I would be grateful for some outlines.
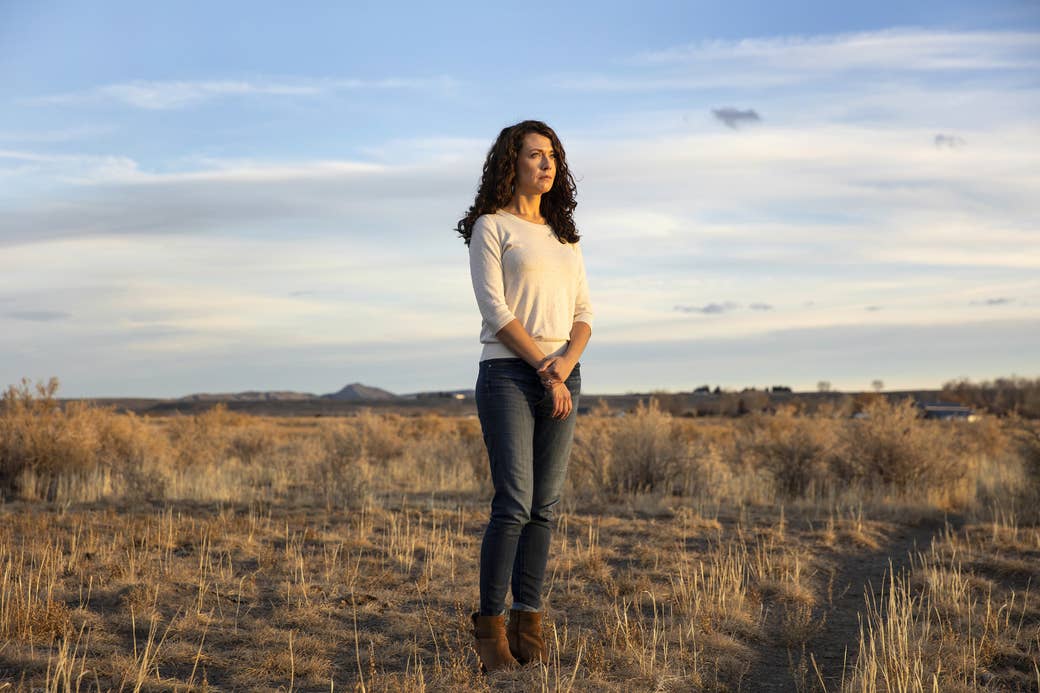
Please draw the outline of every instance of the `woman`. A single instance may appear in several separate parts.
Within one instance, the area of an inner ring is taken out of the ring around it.
[[[488,153],[476,200],[456,228],[469,247],[471,278],[482,321],[480,340],[483,344],[476,385],[476,401],[495,491],[480,553],[480,608],[472,617],[478,655],[485,671],[513,668],[527,662],[548,660],[541,629],[541,595],[553,521],[571,448],[580,383],[579,359],[591,335],[592,314],[578,234],[572,218],[576,190],[559,137],[544,122],[527,120],[504,129]],[[512,600],[507,629],[505,621],[506,592],[511,586]]]

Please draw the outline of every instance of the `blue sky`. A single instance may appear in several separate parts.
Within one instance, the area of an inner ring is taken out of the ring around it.
[[[596,313],[594,336],[582,361],[586,393],[785,384],[811,390],[820,379],[842,388],[937,386],[952,377],[1040,376],[1040,12],[1035,2],[851,3],[718,2],[567,3],[548,14],[472,3],[85,3],[0,1],[0,385],[58,376],[65,396],[180,396],[191,392],[288,389],[324,393],[356,380],[400,392],[473,385],[479,327],[463,246],[450,229],[472,201],[484,154],[501,127],[527,117],[544,119],[560,133],[579,184],[578,220]]]

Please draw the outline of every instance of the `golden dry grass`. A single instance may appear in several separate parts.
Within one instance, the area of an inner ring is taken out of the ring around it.
[[[1037,429],[1027,421],[987,419],[972,425],[919,421],[904,407],[875,403],[867,420],[786,412],[731,421],[674,419],[651,403],[620,419],[598,412],[580,419],[570,478],[550,563],[546,600],[551,665],[483,678],[469,643],[467,617],[477,599],[476,560],[490,492],[479,426],[474,419],[363,414],[341,419],[261,419],[217,408],[197,416],[146,419],[78,405],[57,406],[52,385],[28,388],[9,389],[0,418],[0,689],[18,690],[702,690],[1029,690],[1040,684],[1040,604],[1033,592],[1040,553],[1031,447]]]

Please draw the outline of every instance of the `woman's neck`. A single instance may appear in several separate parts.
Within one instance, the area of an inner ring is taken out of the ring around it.
[[[510,202],[504,209],[511,214],[536,223],[542,223],[543,221],[540,209],[541,194],[527,195],[515,194]]]

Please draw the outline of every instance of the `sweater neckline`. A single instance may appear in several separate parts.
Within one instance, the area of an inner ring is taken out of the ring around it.
[[[518,216],[504,210],[498,209],[496,213],[508,216],[514,219],[516,219],[527,224],[541,228],[551,228],[549,224],[541,224],[524,219]]]

